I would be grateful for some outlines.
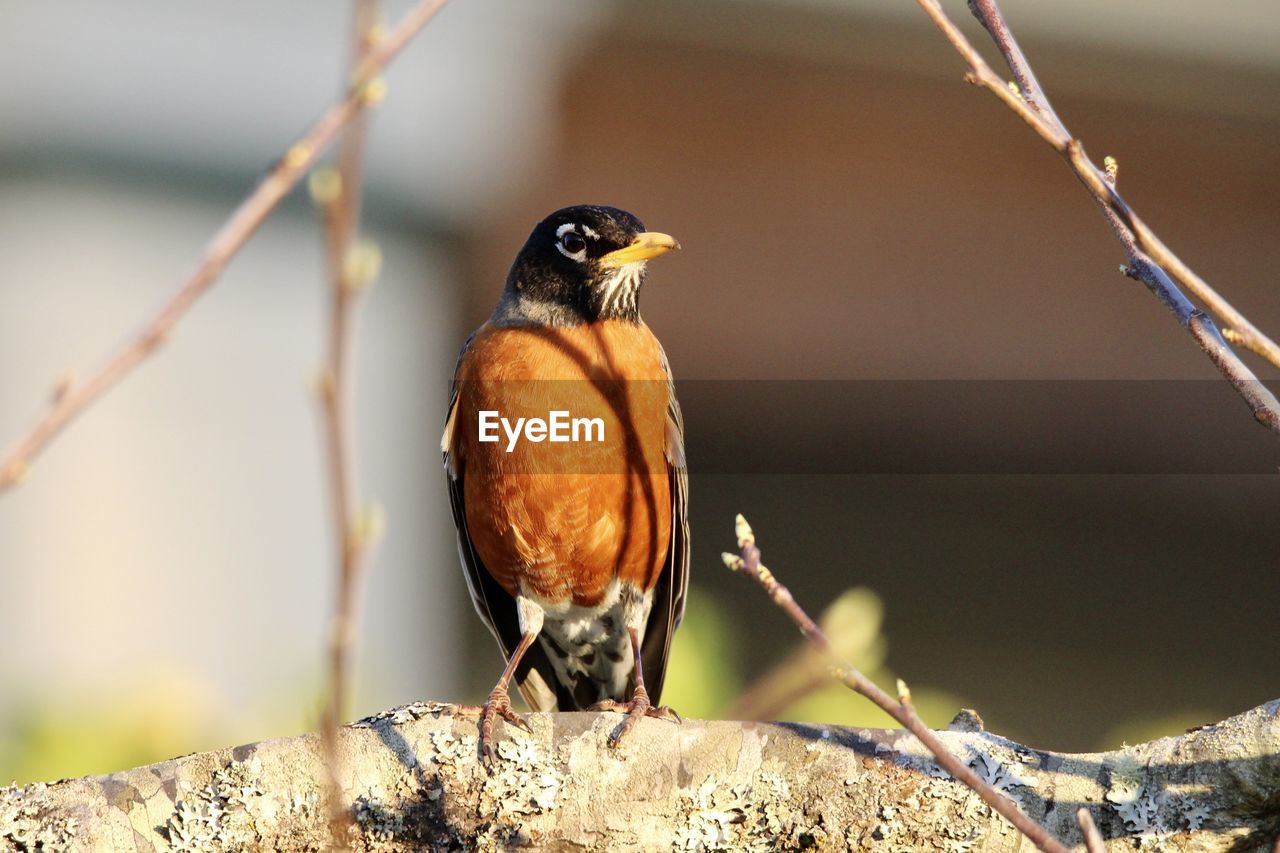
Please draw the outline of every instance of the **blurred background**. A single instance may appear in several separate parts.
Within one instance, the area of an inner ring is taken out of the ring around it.
[[[752,520],[769,564],[814,612],[838,600],[833,624],[852,655],[879,680],[907,677],[932,725],[973,706],[992,729],[1042,748],[1100,750],[1219,719],[1280,695],[1280,633],[1275,628],[1280,450],[1157,301],[1115,269],[1124,259],[1091,203],[1059,159],[993,98],[961,83],[962,63],[914,4],[892,0],[720,0],[653,2],[454,0],[395,64],[371,130],[365,231],[382,245],[385,268],[361,315],[356,401],[363,493],[385,506],[389,526],[365,585],[356,714],[424,698],[478,702],[502,669],[496,648],[471,610],[459,570],[437,446],[456,350],[493,307],[512,257],[537,219],[566,203],[601,202],[627,208],[686,247],[654,264],[642,307],[682,381],[693,474],[694,590],[664,699],[689,717],[743,713],[739,693],[794,654],[796,632],[757,589],[721,568],[737,511]],[[26,781],[97,772],[315,727],[324,677],[321,652],[335,565],[314,388],[328,299],[317,216],[299,191],[264,226],[166,347],[55,442],[22,487],[0,497],[0,779]],[[350,15],[345,3],[75,3],[6,5],[0,36],[0,302],[0,444],[26,430],[60,374],[94,365],[166,297],[237,200],[342,86]],[[1006,3],[1002,5],[1059,113],[1096,159],[1118,157],[1121,191],[1173,248],[1272,336],[1279,334],[1280,16],[1271,0]],[[836,689],[767,707],[771,716],[879,726],[891,721]],[[986,48],[959,0],[947,9]],[[1246,356],[1265,380],[1280,372]]]

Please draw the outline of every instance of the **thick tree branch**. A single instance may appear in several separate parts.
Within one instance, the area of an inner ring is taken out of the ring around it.
[[[994,0],[969,0],[970,9],[994,40],[1016,78],[1013,88],[996,73],[944,12],[936,0],[916,0],[970,67],[967,80],[992,92],[1066,159],[1100,207],[1124,248],[1129,262],[1125,272],[1141,280],[1172,311],[1225,378],[1241,393],[1260,423],[1280,435],[1280,403],[1228,346],[1227,339],[1256,353],[1280,367],[1280,347],[1176,256],[1133,211],[1115,189],[1114,173],[1098,168],[1056,115]],[[1192,318],[1197,314],[1173,281],[1181,283],[1228,327],[1224,337],[1204,314],[1193,325]]]
[[[361,113],[375,88],[368,85],[439,10],[447,0],[420,0],[372,50],[352,75],[348,93],[331,107],[277,160],[210,241],[195,268],[137,334],[81,381],[58,382],[50,407],[31,430],[15,442],[0,458],[0,493],[25,479],[34,458],[74,419],[162,344],[195,301],[210,287],[230,261],[340,131]]]
[[[531,714],[532,735],[507,727],[500,731],[497,766],[489,774],[477,760],[475,719],[453,715],[448,705],[418,703],[342,729],[338,741],[352,816],[351,848],[384,850],[541,848],[597,850],[712,849],[935,849],[1015,851],[1023,840],[974,793],[942,770],[909,732],[796,724],[642,720],[620,751],[607,746],[616,714]],[[1280,700],[1212,726],[1109,753],[1072,755],[1034,750],[980,730],[936,732],[937,739],[1059,837],[1080,841],[1076,812],[1087,808],[1113,850],[1132,850],[1138,842],[1168,850],[1267,849],[1276,833],[1280,792]],[[324,763],[316,736],[300,736],[193,755],[115,774],[0,790],[0,848],[33,849],[37,841],[95,849],[321,849],[328,842]]]

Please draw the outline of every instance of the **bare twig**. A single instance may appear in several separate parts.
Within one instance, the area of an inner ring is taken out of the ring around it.
[[[1087,808],[1082,807],[1076,813],[1077,821],[1082,833],[1086,850],[1090,853],[1105,853],[1105,845],[1104,840]]]
[[[1016,804],[978,777],[971,768],[950,752],[918,716],[912,704],[909,690],[903,681],[898,680],[899,702],[894,700],[856,668],[835,653],[827,637],[790,593],[763,564],[753,531],[742,515],[737,515],[735,528],[739,554],[723,553],[724,562],[733,571],[748,575],[758,582],[772,599],[792,620],[804,635],[831,663],[833,676],[851,689],[867,698],[900,723],[927,747],[945,771],[974,791],[993,809],[1004,817],[1040,850],[1064,853],[1069,849],[1020,810]]]
[[[312,196],[323,215],[331,300],[327,365],[319,387],[328,452],[336,541],[339,555],[335,605],[327,642],[330,680],[329,703],[323,718],[322,737],[330,785],[330,834],[334,846],[344,847],[352,812],[344,807],[339,780],[342,776],[337,741],[339,727],[350,711],[351,663],[357,634],[359,590],[364,571],[378,535],[376,511],[356,511],[360,503],[353,442],[351,367],[359,297],[378,274],[378,254],[373,244],[357,246],[362,194],[363,164],[368,114],[362,111],[343,132],[338,151],[338,168],[314,172],[311,183]],[[355,0],[353,7],[353,42],[350,61],[351,73],[356,74],[379,40],[380,8],[379,0]],[[367,83],[368,103],[381,96],[385,87],[377,80]]]
[[[1012,33],[1007,26],[994,0],[969,0],[969,8],[976,18],[986,28],[1009,65],[1022,96],[1032,109],[1044,114],[1049,121],[1065,133],[1065,128],[1053,109]]]
[[[370,96],[378,90],[368,85],[448,0],[420,0],[372,50],[352,75],[350,88],[278,159],[212,238],[195,268],[139,331],[82,382],[60,383],[48,409],[31,430],[15,442],[0,459],[0,492],[24,480],[35,457],[73,420],[163,343],[199,296],[204,293],[272,211],[313,164],[337,133],[362,112]]]
[[[1280,404],[1227,344],[1228,340],[1256,353],[1280,367],[1280,348],[1175,255],[1133,211],[1116,190],[1114,159],[1102,170],[1085,153],[1082,143],[1073,138],[1051,107],[994,0],[969,0],[970,9],[990,34],[1013,72],[1019,91],[1014,91],[987,63],[946,14],[936,0],[916,0],[969,66],[967,80],[992,92],[1066,159],[1076,174],[1095,199],[1124,248],[1129,263],[1126,272],[1143,281],[1162,302],[1169,307],[1223,375],[1243,395],[1258,421],[1280,435]],[[1194,326],[1191,319],[1197,314],[1173,281],[1181,283],[1228,327],[1224,337],[1206,316]]]
[[[1204,350],[1253,409],[1257,419],[1272,429],[1280,431],[1280,409],[1276,406],[1274,397],[1261,381],[1251,376],[1239,376],[1233,371],[1224,369],[1223,362],[1233,357],[1210,317],[1197,309],[1188,320],[1188,326]]]

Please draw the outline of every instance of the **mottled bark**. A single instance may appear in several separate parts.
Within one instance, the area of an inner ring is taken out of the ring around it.
[[[855,729],[799,724],[643,720],[617,751],[605,745],[617,715],[582,713],[530,715],[533,735],[501,727],[497,762],[490,773],[478,763],[475,718],[453,715],[448,706],[421,702],[342,728],[338,745],[354,824],[352,849],[421,849],[537,847],[592,850],[841,848],[1014,850],[1026,842],[972,792],[943,774],[914,738],[900,730]],[[941,736],[948,746],[1064,841],[1079,843],[1074,811],[1087,806],[1114,850],[1145,844],[1173,850],[1268,849],[1280,828],[1280,704],[1278,700],[1215,725],[1110,753],[1073,755],[1034,750],[980,730],[966,717]],[[326,781],[318,739],[309,734],[194,755],[104,776],[0,790],[0,845],[8,848],[165,850],[322,849],[327,845]]]

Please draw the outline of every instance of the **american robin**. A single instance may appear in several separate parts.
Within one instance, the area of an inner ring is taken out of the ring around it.
[[[687,482],[682,420],[665,352],[639,315],[638,298],[649,260],[680,246],[670,235],[648,231],[632,213],[604,206],[575,206],[556,211],[536,225],[514,262],[493,316],[466,341],[457,365],[442,446],[461,559],[474,606],[499,643],[508,663],[480,712],[480,742],[486,759],[493,758],[492,729],[495,718],[528,728],[511,707],[508,686],[513,677],[532,710],[616,710],[626,715],[609,739],[614,746],[644,715],[679,720],[672,710],[658,705],[672,636],[683,616],[689,561]]]

